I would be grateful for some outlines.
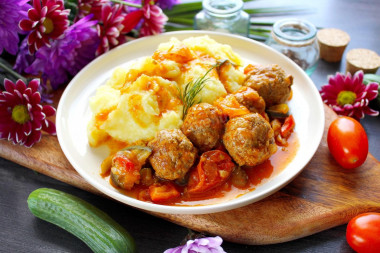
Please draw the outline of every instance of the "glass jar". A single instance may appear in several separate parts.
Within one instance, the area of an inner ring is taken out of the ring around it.
[[[248,36],[250,16],[247,13],[243,11],[243,0],[203,0],[202,5],[204,9],[195,16],[194,25],[195,29],[203,30],[207,30],[231,33],[238,34],[244,36]]]
[[[319,47],[316,38],[317,30],[314,25],[307,21],[295,19],[283,19],[285,20],[280,20],[274,23],[271,35],[272,36],[267,39],[266,44],[287,56],[300,66],[301,68],[305,70],[308,75],[311,75],[316,68],[319,57]]]

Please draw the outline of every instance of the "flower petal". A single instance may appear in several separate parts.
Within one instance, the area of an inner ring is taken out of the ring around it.
[[[30,148],[31,147],[36,143],[38,143],[41,139],[41,132],[39,131],[32,131],[24,145],[25,146]]]
[[[35,92],[31,97],[31,103],[34,104],[39,104],[41,100],[41,96],[39,92]]]
[[[29,121],[25,123],[24,126],[24,132],[25,136],[29,136],[31,134],[32,130],[32,123]]]
[[[54,123],[53,122],[49,120],[45,120],[44,124],[43,125],[42,130],[52,135],[56,135],[56,127]]]
[[[13,92],[16,87],[16,85],[10,80],[6,78],[4,80],[4,84],[5,90],[11,93]]]
[[[40,84],[40,79],[34,78],[36,79],[31,80],[28,85],[28,87],[32,89],[32,92],[34,92],[38,91],[38,88]]]
[[[46,116],[47,117],[49,117],[55,115],[56,111],[57,110],[53,107],[48,105],[44,105],[42,111]]]
[[[377,116],[379,115],[379,111],[374,110],[370,108],[367,106],[368,107],[364,107],[363,110],[364,113],[369,115],[372,116]]]

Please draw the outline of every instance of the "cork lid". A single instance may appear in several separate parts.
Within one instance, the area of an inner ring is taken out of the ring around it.
[[[380,65],[380,59],[379,55],[375,52],[367,49],[363,49],[359,48],[360,49],[353,49],[348,52],[346,58],[347,62],[357,67],[364,69],[374,69],[379,67]]]
[[[317,36],[318,41],[329,46],[337,47],[346,46],[350,41],[350,36],[345,32],[341,30],[333,28],[326,28],[318,31]]]

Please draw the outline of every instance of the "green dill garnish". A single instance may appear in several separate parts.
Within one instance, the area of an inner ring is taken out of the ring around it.
[[[196,102],[195,98],[204,87],[209,78],[206,78],[209,73],[210,72],[215,68],[217,68],[222,65],[229,60],[225,60],[221,62],[218,62],[209,69],[208,70],[202,77],[196,79],[195,82],[191,81],[187,83],[182,93],[179,89],[179,97],[183,104],[183,114],[182,119],[184,119],[190,107],[201,102],[201,98],[197,101]]]

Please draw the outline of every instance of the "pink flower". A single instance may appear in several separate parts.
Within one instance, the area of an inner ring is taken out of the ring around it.
[[[102,9],[101,18],[100,22],[103,24],[97,24],[97,31],[100,38],[100,44],[96,52],[97,56],[98,55],[102,54],[119,45],[127,41],[122,31],[124,27],[123,22],[127,14],[122,12],[123,8],[118,4],[111,7],[111,6],[107,5],[103,5]]]
[[[108,5],[110,1],[106,0],[78,0],[78,19],[80,19],[90,14],[94,14],[94,15],[93,19],[98,20],[102,19],[101,18],[102,8],[103,5]]]
[[[378,83],[371,83],[367,85],[363,84],[363,71],[358,71],[353,75],[353,78],[349,72],[346,76],[338,72],[336,75],[329,78],[329,84],[322,86],[320,93],[324,103],[328,105],[338,114],[352,117],[358,119],[364,118],[365,114],[372,116],[376,116],[380,113],[368,107],[369,102],[377,97],[378,93]]]
[[[130,32],[133,29],[138,25],[142,18],[143,18],[144,14],[142,10],[137,10],[129,13],[127,15],[123,22],[124,27],[123,32],[126,33]]]
[[[32,31],[28,36],[28,44],[29,52],[32,54],[40,48],[45,45],[50,47],[51,40],[59,38],[62,35],[69,25],[68,17],[70,10],[64,10],[64,5],[62,0],[33,0],[33,8],[29,9],[28,14],[28,19],[24,19],[20,21],[19,26],[23,31]]]
[[[140,31],[140,35],[141,37],[145,36],[154,35],[164,32],[163,31],[164,26],[168,19],[168,18],[163,12],[161,8],[156,5],[154,5],[154,1],[146,1],[146,2],[142,9],[143,13],[144,13],[143,18],[143,22]]]
[[[41,95],[38,91],[39,85],[39,79],[35,79],[30,82],[28,86],[21,80],[18,80],[15,84],[6,78],[4,82],[5,91],[0,93],[0,139],[6,139],[14,143],[30,147],[34,144],[40,141],[42,130],[50,134],[56,134],[55,124],[46,118],[54,115],[56,111],[52,106],[46,105],[42,106],[40,103],[41,99]]]

